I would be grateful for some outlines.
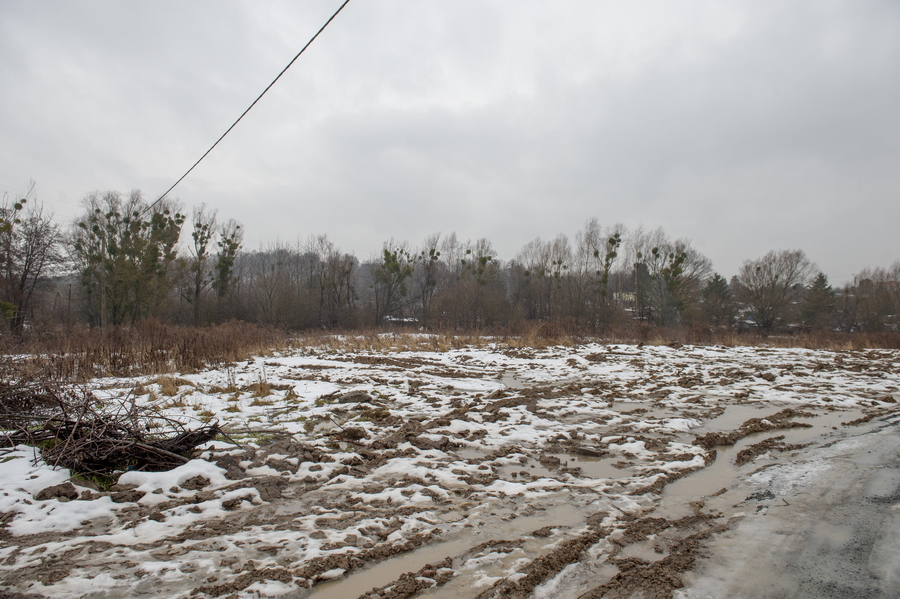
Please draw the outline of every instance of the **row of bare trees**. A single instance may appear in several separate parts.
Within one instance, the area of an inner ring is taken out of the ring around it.
[[[7,195],[0,204],[0,258],[2,265],[0,272],[0,313],[7,319],[11,331],[15,334],[20,334],[25,324],[26,318],[35,304],[35,294],[40,283],[50,276],[57,274],[64,258],[60,245],[61,233],[58,225],[53,223],[52,218],[34,198],[35,183],[31,181],[27,192],[19,199],[11,202]]]
[[[21,331],[29,319],[96,326],[128,324],[149,316],[194,326],[236,318],[294,329],[376,327],[401,324],[429,329],[477,329],[512,326],[528,321],[560,322],[568,328],[597,333],[637,321],[665,327],[697,324],[720,329],[754,328],[766,333],[786,327],[852,331],[897,330],[900,310],[900,262],[888,269],[865,270],[837,291],[801,250],[775,251],[745,262],[730,281],[714,272],[711,261],[685,240],[673,240],[662,230],[627,230],[623,225],[605,226],[590,219],[572,240],[565,236],[528,242],[511,261],[501,261],[488,239],[462,242],[454,235],[430,235],[417,247],[395,240],[386,241],[378,254],[364,261],[340,250],[324,235],[252,251],[242,250],[242,226],[233,220],[219,223],[216,212],[202,205],[188,218],[175,201],[149,205],[139,193],[95,192],[84,197],[85,213],[67,230],[61,229],[34,199],[33,189],[24,199],[0,204],[0,249],[4,264],[0,277],[0,308],[14,334]]]

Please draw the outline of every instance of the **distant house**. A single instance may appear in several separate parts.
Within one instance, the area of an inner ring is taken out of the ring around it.
[[[414,318],[408,318],[396,317],[391,315],[387,315],[383,319],[385,323],[403,326],[415,326],[418,324],[418,320]]]

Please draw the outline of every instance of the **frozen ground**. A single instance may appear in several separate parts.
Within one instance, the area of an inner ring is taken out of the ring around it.
[[[625,597],[895,597],[900,595],[898,404],[900,385],[900,352],[706,347],[647,347],[595,344],[534,350],[496,346],[437,352],[338,352],[312,349],[263,357],[222,370],[177,375],[177,391],[157,378],[96,380],[95,392],[113,400],[132,392],[174,418],[200,421],[219,420],[241,444],[211,443],[199,459],[168,473],[125,472],[112,490],[103,492],[44,465],[27,446],[0,455],[0,597],[294,597],[298,598],[503,597],[574,598]]]

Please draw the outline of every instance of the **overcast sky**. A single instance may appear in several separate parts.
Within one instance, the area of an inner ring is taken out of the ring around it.
[[[171,193],[189,207],[204,203],[245,224],[247,250],[324,233],[345,251],[367,260],[391,237],[417,245],[431,232],[454,233],[462,240],[488,237],[503,259],[512,259],[528,240],[575,234],[590,217],[605,225],[662,227],[671,238],[687,238],[728,277],[744,262],[774,249],[802,249],[837,284],[867,266],[887,266],[900,258],[900,5],[896,0],[599,1],[354,0],[225,140]],[[341,3],[337,0],[292,2],[158,0],[153,2],[3,0],[0,4],[0,190],[16,196],[33,178],[39,198],[66,224],[80,213],[80,201],[90,190],[142,190],[151,201],[160,195],[225,131]]]

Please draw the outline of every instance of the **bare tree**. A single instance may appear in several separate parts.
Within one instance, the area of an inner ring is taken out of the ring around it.
[[[356,293],[355,280],[358,268],[358,260],[350,254],[343,253],[324,235],[316,239],[316,250],[318,257],[318,269],[316,277],[318,288],[319,326],[333,328],[340,326],[351,326],[355,324],[354,304],[357,298]]]
[[[171,286],[169,271],[177,256],[176,248],[184,218],[175,202],[163,201],[149,209],[139,190],[134,190],[126,198],[116,191],[92,192],[84,198],[85,213],[75,222],[69,242],[69,248],[87,294],[89,315],[92,325],[121,324],[129,317],[134,321],[153,312],[159,312],[161,306],[168,300]]]
[[[859,330],[867,332],[875,332],[891,330],[900,330],[900,278],[900,260],[888,268],[867,268],[854,276],[853,284],[846,287],[840,303],[841,310],[845,313],[843,327],[847,330]],[[854,319],[846,318],[849,306],[853,306]]]
[[[574,275],[575,279],[574,287],[576,296],[575,300],[582,309],[592,328],[597,325],[606,326],[611,323],[615,310],[615,298],[610,288],[610,282],[614,267],[618,262],[625,227],[619,224],[603,229],[595,218],[586,223],[585,228],[576,235],[576,246]]]
[[[406,243],[399,243],[392,239],[385,243],[382,249],[381,261],[374,266],[373,273],[373,286],[375,305],[374,315],[375,319],[374,324],[379,327],[385,317],[397,314],[402,308],[404,299],[408,291],[406,280],[411,277],[414,271],[416,256],[408,250]]]
[[[191,235],[193,240],[190,249],[192,257],[188,270],[191,284],[191,302],[193,310],[193,322],[195,326],[201,324],[201,296],[203,292],[213,281],[209,271],[210,251],[210,245],[216,230],[216,211],[209,211],[204,204],[194,209],[192,223],[193,227]]]
[[[766,335],[778,324],[788,317],[795,302],[799,301],[816,272],[816,268],[801,250],[771,251],[759,259],[745,261],[738,272],[739,296],[760,330]]]
[[[217,242],[218,249],[215,270],[214,289],[220,301],[226,298],[231,292],[235,276],[235,262],[243,241],[243,229],[237,221],[231,219],[219,227],[219,238]]]
[[[283,324],[284,315],[281,308],[285,303],[285,294],[289,293],[288,274],[286,264],[289,251],[286,245],[280,242],[276,242],[267,249],[254,252],[251,269],[252,284],[250,288],[250,293],[254,303],[259,311],[261,321],[266,324]]]
[[[16,334],[21,334],[27,314],[32,305],[35,291],[39,282],[49,269],[60,263],[62,258],[59,245],[60,233],[58,226],[52,222],[52,215],[44,214],[42,205],[36,202],[33,181],[23,199],[10,203],[8,196],[4,196],[0,209],[0,250],[2,254],[2,270],[0,276],[0,308],[9,321],[10,330]]]
[[[432,301],[438,289],[441,266],[440,236],[439,232],[426,238],[416,257],[413,281],[415,300],[420,310],[420,320],[422,327],[428,328],[431,323],[431,317]]]
[[[516,264],[522,268],[522,288],[521,299],[527,303],[527,317],[548,320],[559,316],[562,311],[561,298],[564,284],[568,281],[569,269],[573,254],[566,236],[561,234],[552,241],[544,242],[538,238],[526,244],[516,258]]]
[[[661,228],[649,233],[636,232],[632,240],[632,251],[634,258],[634,276],[636,301],[639,317],[648,319],[661,326],[668,326],[683,322],[699,303],[703,283],[712,271],[712,263],[686,240],[670,241]]]
[[[467,243],[460,262],[459,280],[452,301],[458,305],[457,316],[457,324],[472,329],[493,325],[499,318],[505,298],[505,292],[500,275],[502,266],[490,241],[484,238]]]

